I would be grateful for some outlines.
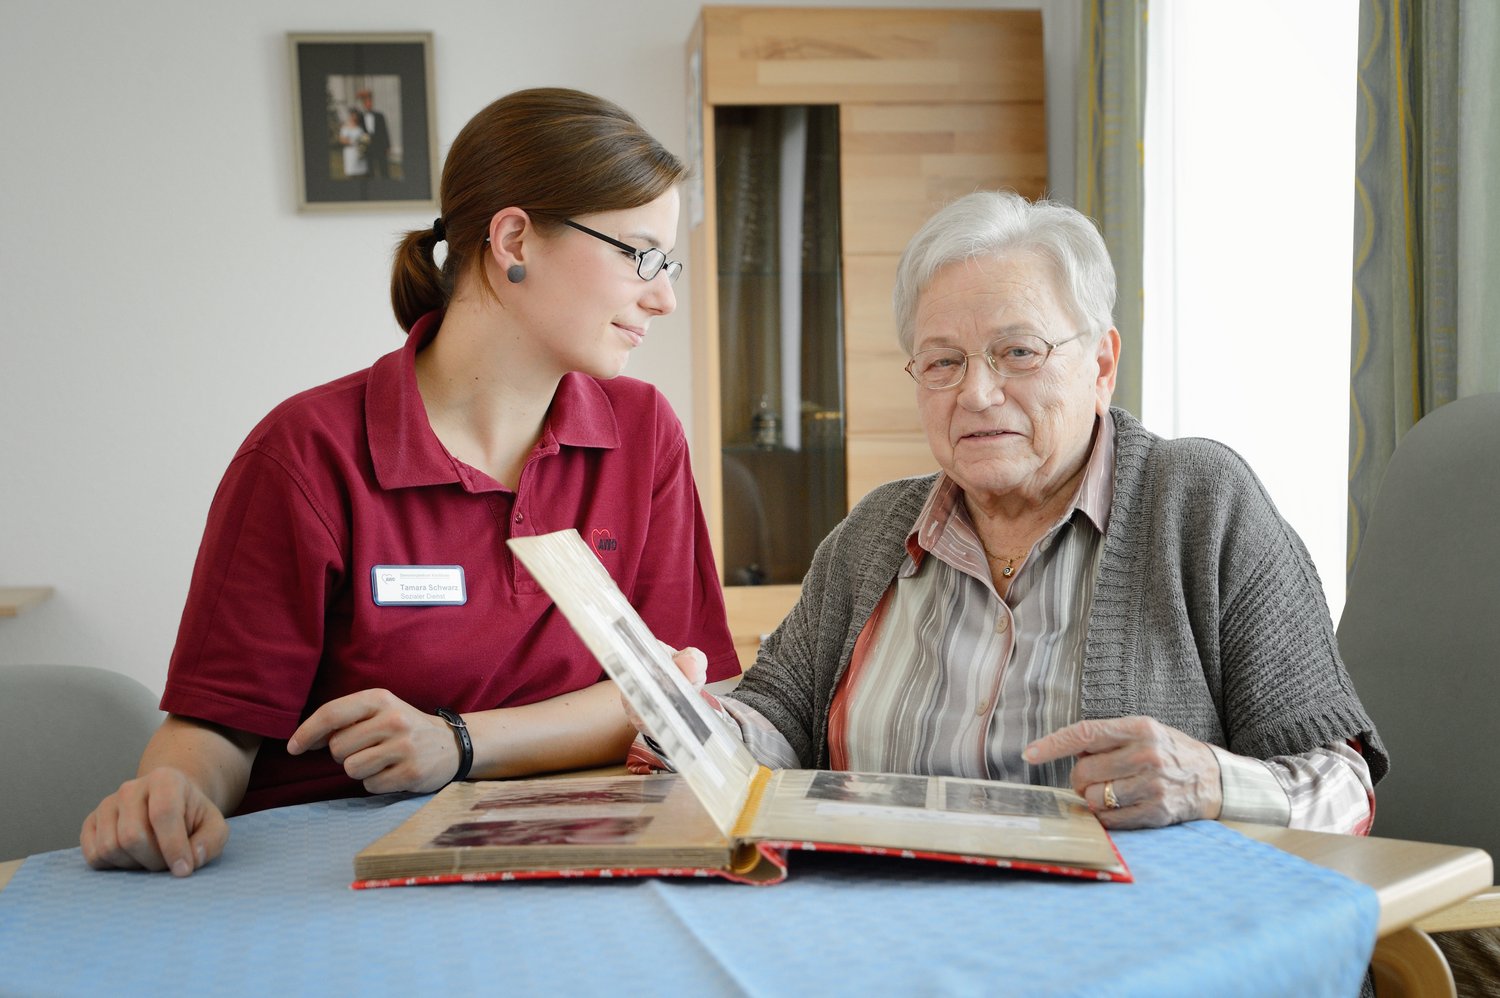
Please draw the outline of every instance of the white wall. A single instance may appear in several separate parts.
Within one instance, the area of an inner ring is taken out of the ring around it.
[[[490,99],[523,86],[567,85],[605,94],[630,109],[672,150],[684,150],[683,46],[700,5],[682,0],[549,0],[545,3],[382,0],[265,0],[236,4],[167,0],[85,5],[73,0],[2,0],[0,21],[0,291],[0,585],[56,585],[54,599],[0,625],[0,666],[30,662],[95,664],[126,672],[160,691],[207,506],[224,467],[244,435],[268,409],[287,395],[365,366],[402,342],[386,301],[390,251],[399,231],[431,222],[429,213],[300,215],[294,210],[287,31],[433,31],[439,147],[444,150],[463,123]],[[941,0],[946,7],[1043,7],[1046,11],[1053,187],[1063,198],[1072,195],[1072,106],[1077,0]],[[691,426],[688,287],[683,282],[678,314],[656,324],[628,373],[657,383]],[[784,6],[918,6],[917,0],[777,0]]]

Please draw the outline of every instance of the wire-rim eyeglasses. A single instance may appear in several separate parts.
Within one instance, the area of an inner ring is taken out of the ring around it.
[[[645,281],[650,281],[665,269],[669,282],[675,283],[683,268],[683,263],[679,261],[669,260],[663,251],[654,247],[642,250],[569,219],[564,219],[563,224],[592,236],[620,249],[634,259],[638,276]]]
[[[950,347],[932,348],[915,353],[904,369],[917,384],[929,390],[944,390],[961,384],[967,372],[969,358],[983,355],[994,373],[1009,379],[1024,377],[1036,373],[1058,347],[1082,337],[1084,333],[1079,333],[1055,343],[1035,334],[1010,334],[993,339],[983,350],[971,353]]]

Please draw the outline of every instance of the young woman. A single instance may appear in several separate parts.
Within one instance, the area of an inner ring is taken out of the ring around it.
[[[673,311],[679,183],[686,169],[618,106],[570,89],[537,89],[510,94],[481,111],[456,137],[440,185],[442,213],[431,228],[408,233],[396,251],[391,298],[407,344],[365,370],[292,397],[267,416],[239,449],[213,501],[161,703],[169,716],[146,750],[137,777],[102,802],[84,822],[80,843],[90,865],[190,872],[219,854],[228,835],[223,815],[365,792],[432,791],[457,778],[510,776],[619,761],[634,736],[613,686],[550,600],[505,547],[507,538],[576,527],[657,635],[682,652],[680,664],[713,680],[738,672],[682,429],[663,397],[647,383],[618,377],[655,318]]]

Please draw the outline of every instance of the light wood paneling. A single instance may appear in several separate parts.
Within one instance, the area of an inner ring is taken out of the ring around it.
[[[863,254],[900,254],[912,235],[943,204],[978,189],[1011,188],[1031,198],[1046,192],[1046,142],[1044,105],[1037,102],[972,104],[842,105],[840,118],[843,239],[846,257]]]
[[[705,89],[710,104],[742,104],[952,101],[1042,100],[1044,88],[1041,11],[907,10],[707,7],[703,8]]]
[[[908,359],[897,339],[891,299],[898,257],[893,254],[868,255],[848,254],[844,257],[846,400],[846,424],[852,433],[905,434],[922,433],[915,402],[915,386],[903,369]]]
[[[690,168],[701,178],[702,218],[696,226],[689,217],[689,266],[692,295],[692,350],[693,390],[693,469],[716,562],[722,571],[724,558],[721,394],[720,390],[719,307],[717,272],[717,233],[714,111],[706,98],[700,107],[688,109],[697,116],[700,148],[688,150]],[[702,93],[704,18],[698,19],[687,44],[687,93]]]
[[[891,480],[934,472],[938,467],[924,435],[887,435],[856,433],[851,432],[848,438],[847,447],[849,469],[848,492],[851,506],[877,486]]]
[[[853,343],[861,350],[876,351],[887,348],[895,354],[901,353],[897,340],[892,309],[892,295],[899,256],[894,253],[855,253],[845,248],[843,275],[845,307],[845,343]]]
[[[693,306],[692,319],[694,330],[712,330],[714,335],[694,335],[690,343],[693,356],[693,440],[692,465],[717,563],[723,564],[723,521],[720,383],[720,359],[717,332],[717,282],[707,273],[712,261],[713,207],[711,203],[705,210],[706,221],[690,233]]]
[[[916,393],[919,389],[904,371],[905,355],[895,352],[859,353],[852,350],[845,363],[848,382],[847,401],[849,434],[855,437],[866,435],[920,435],[924,433],[918,413]],[[856,470],[852,454],[849,461],[851,474]]]
[[[725,588],[726,609],[732,636],[742,671],[749,669],[754,662],[761,640],[778,626],[800,596],[800,585],[776,585],[772,586],[731,586]]]

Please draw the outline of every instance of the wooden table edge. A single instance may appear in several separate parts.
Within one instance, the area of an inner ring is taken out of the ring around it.
[[[1373,837],[1350,836],[1236,822],[1223,822],[1227,827],[1370,886],[1379,895],[1381,910],[1377,936],[1392,934],[1493,886],[1494,871],[1490,855],[1479,848]]]
[[[1379,993],[1390,998],[1455,998],[1456,989],[1450,966],[1424,927],[1442,922],[1442,912],[1476,895],[1492,891],[1494,874],[1492,858],[1481,849],[1374,837],[1364,839],[1364,847],[1354,847],[1355,837],[1232,822],[1223,823],[1239,832],[1368,885],[1376,891],[1381,903],[1376,942],[1370,963]]]
[[[3,890],[24,861],[24,859],[13,859],[15,860],[0,861],[0,890]]]

